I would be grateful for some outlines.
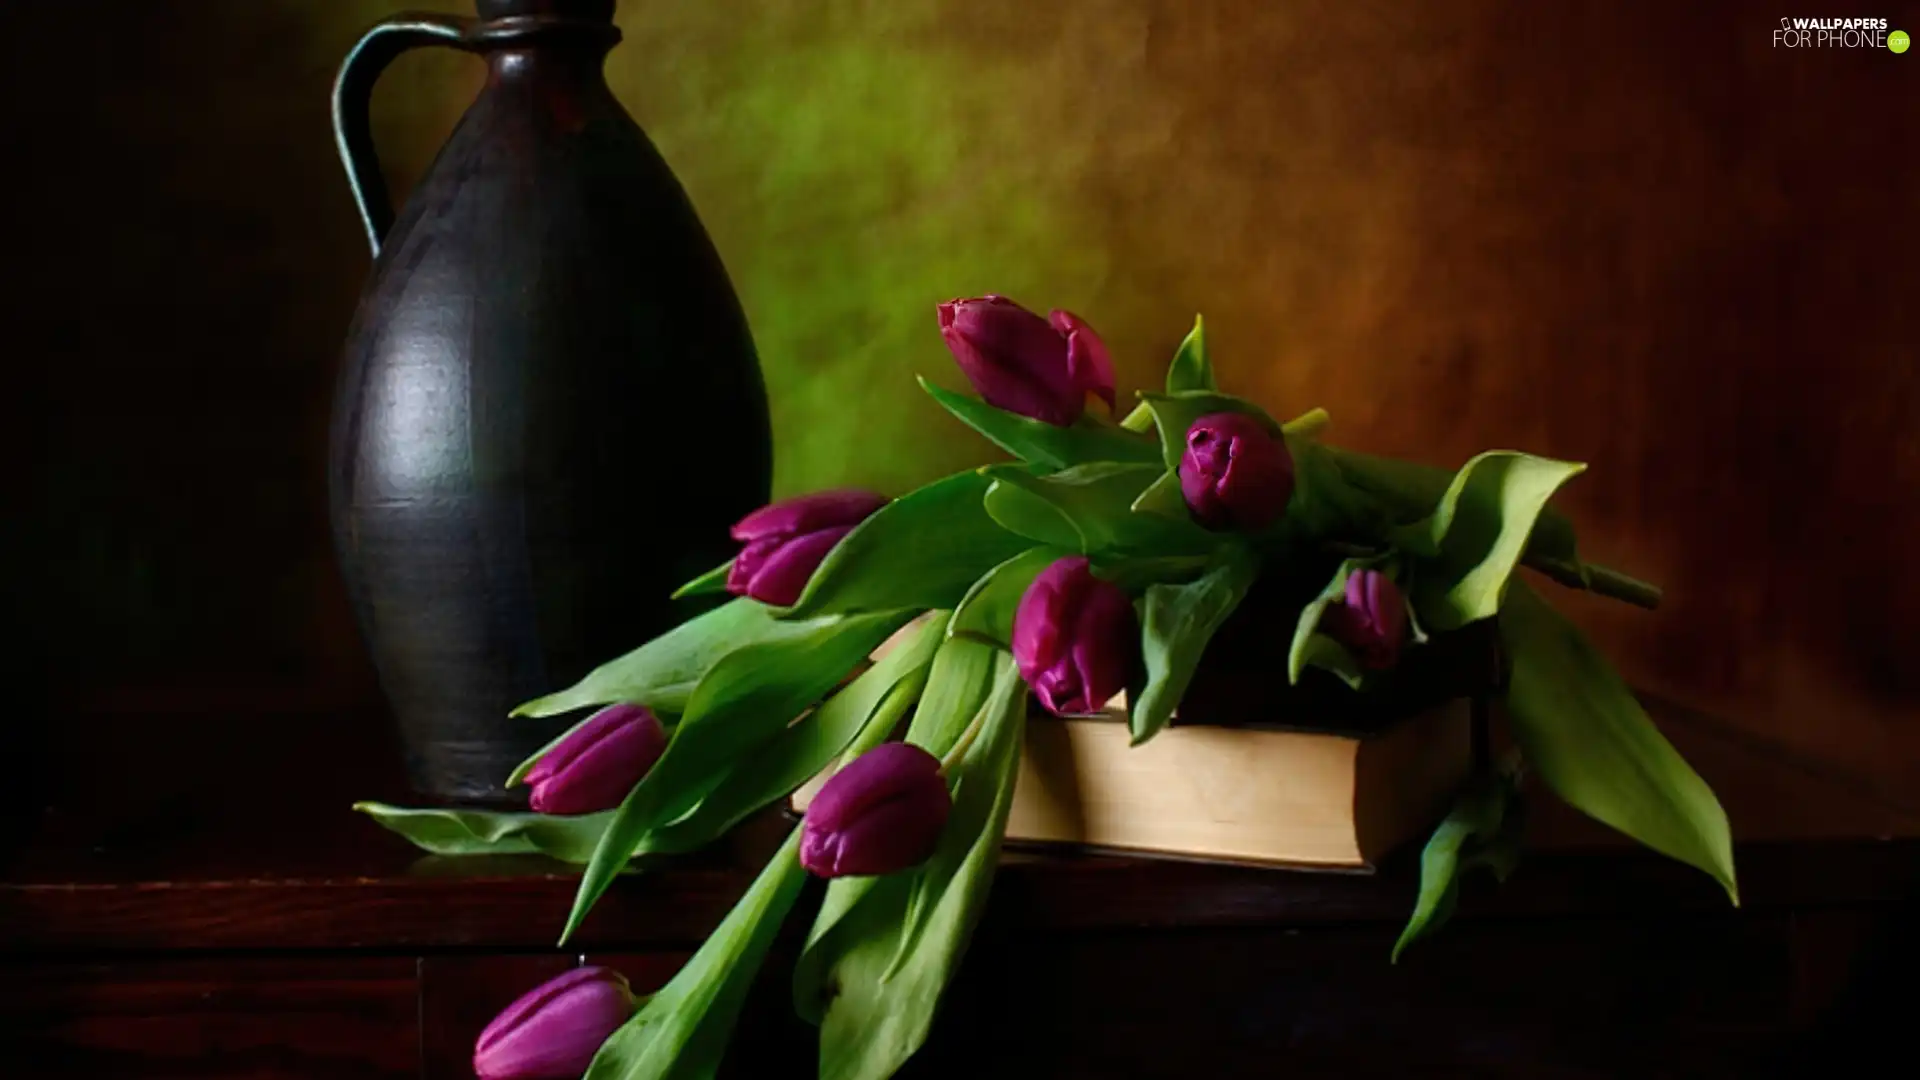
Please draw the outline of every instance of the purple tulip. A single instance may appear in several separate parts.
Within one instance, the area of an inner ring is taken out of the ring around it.
[[[600,1046],[635,1013],[637,1003],[624,976],[609,968],[578,967],[527,992],[491,1021],[476,1041],[472,1067],[479,1080],[574,1080],[584,1074]]]
[[[915,866],[932,856],[952,806],[940,761],[919,746],[891,741],[868,751],[835,773],[806,808],[799,858],[805,869],[823,878],[889,874]]]
[[[1293,464],[1285,443],[1254,417],[1234,411],[1202,416],[1189,427],[1179,471],[1182,493],[1196,521],[1209,530],[1258,530],[1267,527],[1284,512],[1294,487]]]
[[[1049,711],[1064,716],[1098,713],[1113,696],[1125,689],[1137,667],[1139,654],[1138,626],[1131,599],[1119,586],[1094,576],[1086,557],[1061,558],[1038,575],[1022,597],[1013,619],[1012,648],[1021,676]]]
[[[1391,668],[1396,662],[1407,631],[1408,619],[1404,595],[1390,577],[1375,569],[1361,569],[1351,573],[1346,582],[1344,600],[1328,606],[1322,617],[1321,627],[1331,636],[1354,652],[1364,667],[1375,670]]]
[[[941,331],[955,359],[984,401],[999,408],[1062,427],[1071,425],[1083,414],[1086,394],[1093,393],[1114,408],[1115,376],[1107,349],[1093,329],[1075,315],[1056,309],[1045,319],[1002,296],[990,295],[975,299],[959,299],[937,306]]]
[[[865,490],[845,489],[820,492],[776,502],[750,513],[732,528],[731,536],[746,545],[730,567],[727,590],[775,606],[788,606],[797,601],[815,570],[838,541],[854,527],[888,502],[886,497]]]
[[[531,790],[530,805],[535,812],[560,815],[584,814],[616,807],[662,755],[667,741],[663,726],[649,709],[631,704],[614,704],[599,711],[540,758],[524,777]]]

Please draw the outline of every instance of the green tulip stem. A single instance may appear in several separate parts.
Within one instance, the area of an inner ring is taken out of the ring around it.
[[[1603,566],[1536,555],[1528,555],[1523,558],[1525,564],[1566,587],[1583,590],[1650,610],[1657,609],[1663,594],[1659,587]]]
[[[1145,433],[1153,426],[1153,412],[1146,403],[1142,402],[1134,407],[1128,415],[1120,421],[1120,426],[1130,431],[1138,433]]]

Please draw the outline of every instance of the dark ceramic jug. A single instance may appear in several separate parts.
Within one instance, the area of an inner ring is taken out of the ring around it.
[[[389,702],[398,718],[414,783],[423,793],[461,801],[506,801],[500,785],[514,765],[555,733],[555,723],[508,718],[513,705],[563,686],[685,616],[666,600],[673,587],[729,558],[728,525],[767,498],[772,454],[764,391],[746,321],[717,254],[676,178],[604,83],[603,57],[619,38],[611,0],[478,0],[478,19],[406,15],[373,27],[345,60],[333,92],[335,134],[377,258],[348,339],[333,420],[330,465],[331,517],[339,557]],[[366,110],[374,81],[394,56],[424,44],[475,52],[489,67],[485,86],[394,221],[369,134]]]

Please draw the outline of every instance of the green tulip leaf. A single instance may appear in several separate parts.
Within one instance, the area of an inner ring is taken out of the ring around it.
[[[864,749],[885,736],[917,700],[945,623],[933,620],[813,712],[789,726],[741,762],[686,815],[641,837],[632,856],[685,853],[707,845],[753,814],[783,798],[830,765],[835,757],[851,747]],[[428,851],[443,856],[539,853],[575,864],[587,864],[615,811],[576,816],[436,809],[410,809],[363,801],[353,807]],[[862,737],[870,729],[879,732],[862,748]]]
[[[785,728],[758,749],[745,756],[689,813],[648,833],[639,845],[639,853],[679,853],[696,850],[717,839],[748,817],[781,800],[833,764],[835,759],[851,748],[865,749],[885,737],[919,697],[933,657],[943,637],[945,618],[936,618],[911,631],[905,640],[817,708]]]
[[[1258,556],[1241,544],[1232,544],[1222,549],[1213,568],[1189,584],[1157,584],[1147,587],[1142,605],[1142,647],[1147,684],[1133,705],[1130,720],[1132,744],[1138,746],[1155,736],[1169,723],[1213,635],[1234,611],[1259,575]]]
[[[1289,651],[1288,676],[1290,684],[1297,685],[1307,666],[1321,668],[1339,677],[1355,690],[1361,687],[1363,674],[1359,662],[1345,646],[1317,629],[1330,606],[1343,600],[1348,578],[1358,569],[1375,566],[1382,561],[1377,558],[1350,558],[1342,562],[1325,588],[1303,607]]]
[[[896,935],[912,893],[912,882],[907,874],[876,876],[847,876],[830,881],[793,973],[792,991],[796,1015],[816,1028],[824,1022],[829,1006],[838,992],[836,967],[863,938]]]
[[[1148,586],[1159,584],[1176,585],[1189,583],[1216,565],[1216,556],[1200,555],[1175,555],[1171,556],[1132,556],[1092,560],[1095,576],[1116,584],[1131,594],[1143,592]]]
[[[715,1076],[744,1001],[782,923],[805,884],[806,874],[798,860],[800,830],[796,828],[726,918],[667,985],[647,999],[637,1014],[605,1041],[593,1060],[583,1080],[692,1080]]]
[[[742,597],[696,617],[619,658],[599,666],[572,687],[526,703],[513,710],[512,716],[546,717],[581,708],[623,702],[644,705],[663,713],[683,713],[694,688],[721,658],[746,645],[806,639],[832,620],[806,622],[780,619],[774,609]]]
[[[1659,852],[1703,870],[1721,884],[1737,905],[1738,898],[1728,820],[1714,793],[1658,731],[1622,679],[1569,621],[1522,582],[1514,585],[1498,620],[1501,643],[1511,668],[1504,705],[1513,733],[1529,764],[1553,791],[1575,808]]]
[[[1335,676],[1356,692],[1365,688],[1365,673],[1359,661],[1347,647],[1332,637],[1323,633],[1314,632],[1301,639],[1297,638],[1290,659],[1290,669],[1318,668]]]
[[[1146,487],[1129,507],[1134,513],[1151,515],[1181,522],[1192,522],[1191,512],[1186,503],[1177,470],[1170,469],[1161,473],[1159,477]]]
[[[1010,647],[1013,617],[1020,601],[1036,576],[1067,553],[1055,548],[1036,547],[1001,564],[981,577],[956,608],[947,630],[948,637],[965,636],[1004,647]]]
[[[787,618],[897,610],[952,609],[981,574],[1030,547],[1032,543],[1002,528],[985,510],[983,501],[992,480],[971,471],[943,478],[892,501],[857,526],[838,543],[819,566],[797,602],[782,615]]]
[[[612,811],[578,816],[557,816],[523,812],[502,812],[433,808],[403,808],[376,802],[357,802],[352,808],[432,854],[450,856],[537,854],[576,864],[587,862],[611,818]]]
[[[923,1045],[944,991],[960,963],[991,886],[1017,775],[1026,696],[1016,677],[999,679],[986,728],[963,758],[954,815],[933,858],[916,872],[883,878],[842,926],[858,930],[843,937],[845,951],[832,964],[828,985],[834,989],[821,1024],[820,1076],[825,1080],[887,1080]]]
[[[1282,425],[1283,435],[1305,438],[1315,438],[1331,424],[1330,414],[1323,408],[1316,407]]]
[[[813,620],[810,634],[750,644],[726,655],[700,680],[663,755],[620,804],[584,874],[560,941],[564,943],[649,833],[687,812],[721,782],[729,766],[784,731],[801,712],[825,696],[878,645],[916,613],[897,611]]]
[[[686,815],[643,836],[633,855],[683,853],[706,845],[752,814],[781,799],[826,768],[877,716],[888,715],[882,736],[916,700],[945,624],[935,619],[818,708],[786,728],[732,771]],[[586,863],[615,811],[573,817],[455,810],[414,810],[361,802],[354,807],[430,852],[445,855],[494,854],[537,852],[573,863]]]
[[[1009,752],[1017,760],[1020,747],[1005,745],[1008,739],[1017,740],[1028,702],[1027,689],[1013,664],[1001,664],[990,698],[983,704],[978,737],[961,750],[950,770],[955,792],[948,821],[933,855],[912,877],[913,883],[894,955],[880,982],[889,982],[909,958],[937,905],[990,825],[997,842],[1004,828],[1004,820],[994,826],[992,817],[1007,784],[1000,783],[997,763]]]
[[[1169,367],[1166,380],[1166,389],[1169,394],[1194,391],[1216,391],[1216,384],[1205,341],[1202,316],[1196,315],[1193,327],[1179,347]]]
[[[1152,463],[1160,458],[1155,443],[1115,425],[1085,415],[1072,427],[1060,427],[997,408],[976,398],[948,391],[922,377],[919,381],[923,389],[954,416],[1018,459],[1051,470],[1097,461]]]
[[[970,721],[986,705],[996,684],[1014,671],[1009,653],[964,637],[952,637],[940,644],[905,740],[942,757],[951,749]],[[866,932],[867,904],[875,892],[901,880],[895,877],[845,877],[831,881],[793,973],[793,993],[796,1012],[806,1021],[817,1026],[822,1021],[832,967],[853,939]],[[882,918],[898,922],[909,896],[904,890],[896,898],[897,904],[881,903]]]
[[[1517,780],[1511,771],[1484,774],[1469,783],[1446,818],[1437,827],[1422,852],[1420,885],[1415,907],[1390,956],[1394,963],[1411,943],[1432,935],[1449,920],[1456,906],[1459,876],[1476,867],[1486,867],[1503,883],[1516,865],[1525,820]]]
[[[1349,484],[1370,494],[1388,508],[1392,522],[1405,526],[1434,516],[1444,497],[1459,478],[1459,473],[1436,467],[1332,447],[1326,447]],[[1527,545],[1527,555],[1577,562],[1575,530],[1570,519],[1556,510],[1547,507],[1539,512]]]
[[[1328,447],[1348,482],[1377,500],[1392,523],[1402,526],[1375,539],[1423,548],[1421,533],[1404,528],[1431,516],[1459,474],[1434,467]],[[1526,542],[1521,561],[1560,584],[1650,609],[1658,607],[1662,596],[1660,588],[1606,567],[1582,561],[1578,554],[1574,527],[1568,518],[1549,506],[1541,511]]]
[[[1030,541],[1089,554],[1132,553],[1163,555],[1210,553],[1220,539],[1190,521],[1176,521],[1131,511],[1134,503],[1163,473],[1151,465],[1100,462],[1040,477],[1018,466],[991,466],[981,471],[994,482],[986,501],[986,511],[1007,529],[1027,536]]]
[[[965,638],[950,637],[940,645],[929,673],[926,690],[906,734],[906,740],[938,756],[946,755],[975,715],[988,701],[993,688],[1006,669],[1011,671],[1012,659],[1006,650]]]
[[[1515,452],[1495,451],[1480,454],[1463,466],[1428,519],[1403,531],[1411,549],[1432,559],[1415,584],[1415,606],[1435,630],[1451,630],[1496,614],[1542,510],[1560,487],[1587,467],[1582,464],[1557,461]]]
[[[1335,455],[1312,434],[1305,433],[1312,425],[1303,425],[1300,431],[1290,431],[1284,438],[1293,462],[1295,489],[1285,517],[1278,528],[1305,540],[1344,539],[1374,539],[1388,535],[1389,509],[1367,492],[1351,484],[1341,470]]]
[[[986,492],[983,503],[984,509],[996,523],[1033,544],[1075,552],[1087,551],[1092,542],[1066,512],[1044,497],[1020,485],[994,481]]]
[[[687,597],[717,594],[725,592],[728,578],[734,562],[730,560],[723,564],[682,585],[671,594],[670,599],[678,600]]]
[[[1119,425],[1122,429],[1143,435],[1154,428],[1154,419],[1151,409],[1144,403],[1138,403],[1120,420]]]

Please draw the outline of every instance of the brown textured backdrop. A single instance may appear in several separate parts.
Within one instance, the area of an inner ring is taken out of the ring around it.
[[[996,289],[1081,311],[1117,345],[1125,390],[1149,384],[1194,310],[1205,311],[1227,384],[1285,412],[1327,406],[1338,442],[1453,465],[1486,446],[1510,446],[1594,463],[1566,497],[1592,557],[1667,585],[1671,603],[1657,616],[1570,602],[1636,681],[1905,801],[1920,778],[1920,670],[1908,660],[1920,598],[1920,374],[1910,326],[1920,285],[1910,234],[1920,211],[1920,53],[1771,49],[1778,12],[1742,4],[1295,3],[1260,0],[894,0],[889,4],[652,0],[626,4],[614,86],[680,172],[742,287],[774,392],[783,491],[846,480],[897,488],[972,459],[978,449],[913,396],[912,369],[948,379],[927,309],[945,295]],[[354,702],[374,693],[327,550],[321,458],[336,349],[367,265],[324,123],[330,70],[362,24],[394,9],[375,0],[78,1],[10,9],[6,59],[11,417],[3,447],[28,466],[8,527],[10,589],[59,695],[165,682]],[[391,171],[403,182],[422,168],[475,85],[465,58],[427,55],[398,64],[375,105]],[[827,407],[858,387],[863,426],[835,424]],[[1873,11],[1920,33],[1911,2]],[[934,429],[912,452],[860,450]]]

